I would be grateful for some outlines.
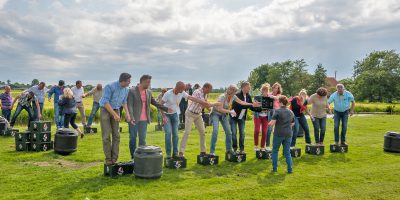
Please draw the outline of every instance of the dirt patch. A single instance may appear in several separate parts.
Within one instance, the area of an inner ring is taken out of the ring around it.
[[[90,163],[84,162],[78,162],[66,160],[58,159],[54,159],[56,160],[37,162],[25,162],[25,164],[29,164],[41,167],[55,167],[73,169],[80,169],[87,168],[100,165],[103,162],[88,162]]]

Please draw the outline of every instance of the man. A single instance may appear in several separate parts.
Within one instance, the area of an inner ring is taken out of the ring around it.
[[[185,111],[186,111],[186,110],[188,106],[188,100],[186,98],[182,98],[182,100],[181,100],[179,105],[180,109],[180,110]],[[193,93],[193,91],[190,84],[188,84],[190,83],[186,84],[185,92],[189,94],[190,95],[194,94]],[[185,113],[183,112],[181,112],[179,117],[180,121],[180,123],[185,123]]]
[[[32,108],[31,106],[33,101],[38,110],[40,110],[40,107],[37,98],[34,94],[33,92],[24,91],[23,93],[14,98],[13,103],[12,101],[11,109],[13,108],[16,101],[18,100],[18,104],[15,112],[13,115],[10,125],[12,127],[13,127],[16,121],[17,116],[18,117],[22,110],[26,110],[28,113],[29,118],[28,123],[28,128],[30,127],[30,123],[34,120],[33,117]],[[41,117],[41,115],[39,112],[38,115],[39,121]]]
[[[131,120],[129,123],[128,121],[130,137],[129,146],[130,151],[132,160],[134,160],[134,154],[136,147],[136,138],[139,133],[139,146],[143,146],[147,144],[146,143],[147,125],[151,122],[150,109],[150,104],[154,105],[155,107],[164,111],[168,111],[168,108],[159,103],[152,97],[152,93],[150,87],[152,77],[149,75],[144,75],[140,78],[140,82],[138,86],[132,87],[129,91],[127,100],[128,104],[128,108],[130,115]]]
[[[335,144],[338,145],[339,143],[339,132],[340,120],[342,124],[341,135],[340,141],[341,140],[341,145],[347,145],[346,142],[346,136],[348,120],[348,115],[352,116],[354,114],[355,104],[355,100],[353,94],[346,90],[343,84],[338,84],[336,87],[337,91],[332,94],[329,98],[328,102],[329,106],[333,101],[334,107],[334,128]]]
[[[57,128],[58,129],[62,128],[64,124],[63,115],[60,115],[60,106],[58,105],[58,101],[60,96],[64,94],[63,93],[65,82],[62,80],[60,80],[58,84],[58,86],[53,86],[48,93],[48,100],[50,103],[52,95],[54,94],[54,108],[55,120]]]
[[[45,86],[46,86],[44,82],[40,82],[39,84],[31,87],[32,88],[27,89],[28,92],[33,92],[37,98],[37,99],[39,103],[40,108],[40,112],[41,116],[43,114],[43,110],[45,98],[45,94],[49,91],[48,90]],[[39,111],[37,110],[35,105],[32,105],[33,111],[33,119],[35,120],[39,120],[38,117],[38,115]]]
[[[92,109],[91,113],[88,119],[87,127],[91,127],[93,121],[96,115],[96,114],[100,107],[99,101],[103,94],[103,89],[102,84],[96,84],[98,85],[89,92],[83,95],[83,99],[84,98],[91,95],[93,96],[93,100]]]
[[[199,133],[200,139],[200,155],[206,155],[205,134],[205,129],[204,122],[202,118],[202,112],[203,108],[209,108],[215,106],[220,106],[222,103],[216,103],[212,104],[207,101],[207,96],[212,90],[212,85],[209,83],[205,83],[202,88],[197,89],[191,96],[200,101],[192,101],[188,107],[185,114],[185,129],[184,134],[181,141],[180,148],[179,156],[184,158],[184,154],[187,144],[188,137],[192,127],[193,122],[194,123]]]
[[[84,91],[82,83],[82,81],[78,80],[77,82],[76,80],[76,85],[73,87],[71,89],[73,93],[74,98],[76,102],[76,106],[80,113],[81,117],[81,122],[84,127],[86,126],[86,119],[84,105],[82,98],[84,97]]]
[[[11,116],[12,107],[12,102],[11,87],[7,85],[4,88],[5,92],[1,94],[0,95],[1,102],[0,106],[2,110],[2,115],[9,123]]]
[[[246,117],[247,113],[247,109],[252,109],[250,110],[256,111],[253,106],[240,105],[235,100],[232,104],[232,107],[236,114],[236,116],[230,118],[230,123],[232,135],[232,142],[234,151],[236,152],[238,148],[237,141],[237,126],[239,129],[239,148],[241,153],[244,153],[245,127]],[[239,98],[239,99],[245,102],[253,104],[252,98],[249,93],[251,88],[250,83],[248,82],[243,82],[241,85],[241,91],[235,95]]]
[[[127,105],[128,87],[131,81],[131,75],[127,73],[122,73],[120,76],[118,81],[108,84],[104,87],[104,91],[103,95],[100,100],[100,121],[102,136],[103,149],[105,156],[105,164],[110,165],[116,163],[118,159],[120,139],[119,126],[120,118],[119,109],[122,105],[126,113],[125,118],[127,122],[131,122],[129,111]],[[110,134],[112,137],[112,142],[110,139]]]
[[[171,138],[172,140],[172,156],[177,158],[178,154],[178,136],[179,118],[179,114],[185,111],[180,110],[179,103],[183,99],[187,99],[198,103],[205,104],[209,104],[204,101],[191,96],[185,91],[185,85],[182,81],[178,81],[173,89],[169,90],[164,94],[162,98],[161,103],[169,109],[168,113],[162,112],[163,117],[164,121],[165,139],[166,153],[166,157],[169,158],[171,157]]]

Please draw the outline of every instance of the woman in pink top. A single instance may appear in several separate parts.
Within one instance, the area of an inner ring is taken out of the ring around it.
[[[280,109],[279,102],[279,96],[282,94],[283,90],[281,84],[280,84],[277,82],[272,85],[272,92],[269,96],[275,99],[274,104],[274,109],[269,112],[268,115],[268,120],[272,119],[273,113],[274,115],[274,110],[279,109]],[[271,136],[272,130],[272,126],[268,126],[267,136],[266,141],[266,150],[271,150],[270,145]]]

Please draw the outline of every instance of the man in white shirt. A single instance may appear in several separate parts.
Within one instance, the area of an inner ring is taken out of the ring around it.
[[[84,105],[82,99],[83,97],[84,99],[84,90],[82,85],[82,81],[78,80],[77,82],[76,80],[76,86],[72,87],[71,89],[73,93],[74,98],[76,102],[76,106],[80,113],[81,117],[81,121],[83,126],[86,126],[86,119]]]

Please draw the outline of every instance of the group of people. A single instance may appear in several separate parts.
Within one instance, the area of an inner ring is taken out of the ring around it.
[[[166,157],[184,157],[188,139],[193,123],[199,133],[200,149],[200,155],[206,155],[205,128],[203,118],[204,109],[209,109],[213,128],[209,152],[211,154],[215,154],[220,123],[225,133],[225,145],[226,153],[244,152],[245,131],[247,112],[248,108],[253,111],[255,151],[266,151],[271,149],[271,136],[273,131],[272,149],[273,171],[277,171],[278,153],[281,144],[286,158],[288,172],[292,173],[292,162],[290,152],[290,148],[295,146],[300,127],[304,130],[306,144],[312,144],[306,114],[311,118],[314,129],[315,144],[323,146],[325,134],[327,114],[331,112],[330,104],[334,103],[334,135],[336,144],[346,144],[346,136],[348,117],[354,114],[355,102],[353,95],[341,84],[336,85],[337,91],[331,94],[329,98],[327,89],[322,87],[309,97],[306,90],[301,90],[298,95],[290,98],[284,96],[282,87],[279,83],[275,83],[271,86],[267,82],[260,87],[260,96],[273,98],[273,109],[269,110],[261,107],[261,102],[254,101],[250,94],[251,86],[249,82],[243,82],[239,88],[235,85],[230,85],[225,92],[219,96],[216,102],[210,102],[207,97],[213,88],[212,84],[206,82],[201,88],[198,84],[194,89],[188,84],[178,81],[171,90],[163,89],[157,99],[153,97],[150,88],[152,76],[144,74],[136,86],[128,88],[131,82],[131,75],[127,73],[121,73],[118,81],[107,84],[104,89],[100,83],[88,93],[84,93],[82,82],[78,80],[72,89],[65,87],[65,82],[60,80],[58,85],[48,90],[43,82],[25,91],[12,100],[10,87],[6,85],[4,93],[0,94],[2,114],[9,121],[12,108],[18,99],[18,106],[11,120],[11,127],[22,110],[27,110],[30,121],[40,119],[43,109],[45,94],[48,93],[48,101],[54,93],[54,109],[57,128],[69,127],[69,123],[84,137],[75,122],[78,109],[81,114],[82,126],[90,127],[98,110],[100,110],[100,121],[104,154],[106,164],[112,164],[117,162],[119,154],[121,110],[125,110],[125,120],[129,126],[129,147],[132,160],[137,147],[146,145],[147,126],[151,122],[150,105],[154,105],[158,110],[158,123],[164,125]],[[93,94],[93,103],[92,110],[87,124],[82,99]],[[178,150],[178,131],[180,122],[185,124],[184,132]],[[341,123],[341,134],[339,138],[339,129]],[[258,138],[261,132],[261,140]]]

